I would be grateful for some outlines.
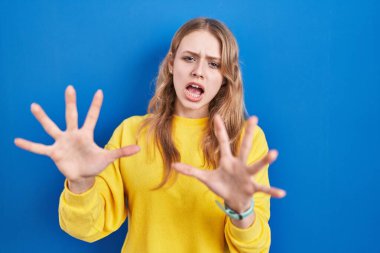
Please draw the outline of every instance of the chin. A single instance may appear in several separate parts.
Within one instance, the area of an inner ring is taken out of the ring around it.
[[[179,100],[180,106],[181,107],[186,110],[196,111],[200,111],[204,110],[205,106],[206,106],[209,104],[204,102],[205,101],[195,102],[187,101],[187,99],[183,99],[185,100]]]

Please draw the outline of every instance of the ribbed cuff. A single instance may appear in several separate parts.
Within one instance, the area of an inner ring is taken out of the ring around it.
[[[229,217],[227,217],[227,229],[232,237],[237,239],[240,241],[245,242],[249,242],[256,239],[260,235],[261,231],[262,228],[257,216],[256,217],[254,222],[250,227],[246,228],[240,228],[234,225]]]
[[[91,203],[93,203],[96,198],[96,188],[97,180],[95,177],[95,182],[93,186],[83,193],[77,194],[71,191],[68,187],[68,180],[66,179],[64,183],[64,198],[66,203],[71,206],[85,206]]]

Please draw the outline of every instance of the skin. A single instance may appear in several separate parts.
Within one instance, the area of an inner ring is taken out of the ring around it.
[[[99,89],[95,94],[83,126],[79,128],[75,89],[71,85],[66,88],[65,94],[66,112],[66,130],[62,130],[53,122],[39,105],[34,102],[31,106],[31,111],[44,129],[55,141],[52,145],[46,145],[19,138],[14,140],[16,146],[30,152],[48,156],[54,161],[58,169],[68,179],[68,186],[71,191],[78,194],[83,193],[93,186],[95,180],[95,176],[102,172],[111,162],[122,157],[134,155],[141,149],[136,144],[111,151],[106,150],[98,146],[94,141],[94,131],[100,111],[103,99],[103,92]],[[213,192],[223,198],[232,209],[238,212],[242,212],[248,209],[252,196],[257,192],[263,192],[275,197],[285,197],[285,191],[271,187],[261,186],[253,181],[252,177],[268,164],[273,162],[277,156],[277,151],[273,150],[256,163],[247,167],[246,162],[252,144],[254,129],[257,123],[257,117],[249,118],[246,131],[238,157],[234,157],[231,152],[227,132],[222,120],[218,114],[215,118],[215,132],[219,142],[221,150],[220,166],[212,171],[205,171],[180,163],[173,164],[173,168],[185,175],[194,177],[204,184]],[[169,66],[173,74],[174,84],[177,96],[175,111],[176,115],[192,118],[208,117],[208,105],[218,92],[223,82],[223,77],[218,67],[220,55],[220,42],[208,32],[200,31],[185,36],[181,42],[176,55]],[[183,94],[187,82],[195,81],[202,84],[205,89],[205,94],[201,101],[191,102]],[[246,228],[253,224],[255,217],[254,213],[242,220],[231,220],[235,225],[241,228]]]
[[[208,105],[218,92],[223,82],[223,76],[220,71],[221,46],[218,40],[213,35],[206,31],[196,31],[189,34],[183,38],[178,48],[174,59],[170,63],[169,69],[173,75],[173,80],[177,98],[175,106],[175,114],[189,118],[200,118],[208,116]],[[187,99],[184,91],[189,82],[195,82],[201,84],[205,90],[202,100],[198,102],[193,102]]]
[[[93,139],[94,131],[99,114],[103,99],[103,93],[99,89],[95,94],[83,126],[78,129],[78,116],[76,102],[76,94],[73,86],[68,86],[65,92],[66,112],[66,121],[67,129],[63,131],[47,116],[42,107],[35,103],[31,104],[31,110],[33,114],[40,123],[44,129],[55,141],[52,145],[46,145],[29,141],[21,138],[16,138],[14,142],[17,146],[30,152],[47,156],[52,159],[61,173],[68,179],[69,189],[73,192],[79,194],[85,192],[94,184],[95,176],[105,169],[108,164],[121,157],[133,155],[139,151],[139,147],[135,145],[127,146],[113,151],[109,151],[97,146]]]

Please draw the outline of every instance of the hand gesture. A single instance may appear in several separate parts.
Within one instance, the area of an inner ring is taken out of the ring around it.
[[[217,169],[211,171],[198,169],[182,163],[176,163],[172,165],[177,171],[183,174],[194,177],[206,185],[209,189],[222,198],[229,207],[238,212],[244,212],[249,208],[252,196],[255,192],[263,192],[271,195],[271,196],[280,198],[285,196],[285,191],[272,187],[260,185],[253,181],[252,177],[268,164],[272,163],[276,158],[278,154],[276,150],[271,150],[259,161],[251,165],[246,165],[246,160],[251,149],[254,130],[257,123],[257,117],[251,117],[248,121],[248,125],[243,139],[238,157],[234,157],[231,152],[229,138],[223,122],[220,116],[216,114],[215,119],[215,132],[219,142],[221,155],[219,166]]]
[[[132,155],[139,151],[139,147],[134,145],[128,146],[115,150],[109,151],[97,146],[94,140],[94,129],[96,125],[100,111],[103,99],[103,93],[99,89],[95,94],[86,118],[82,128],[78,128],[78,115],[76,101],[76,94],[73,86],[68,86],[65,92],[66,110],[66,123],[67,127],[66,131],[62,131],[47,115],[39,105],[34,102],[31,106],[31,110],[33,114],[40,123],[44,129],[55,141],[53,145],[46,145],[29,141],[21,138],[16,138],[15,143],[18,147],[34,153],[48,156],[53,160],[61,173],[71,182],[82,182],[86,179],[92,179],[106,168],[108,164],[121,157]]]

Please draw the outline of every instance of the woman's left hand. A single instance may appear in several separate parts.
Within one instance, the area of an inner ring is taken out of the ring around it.
[[[257,118],[253,117],[249,118],[246,130],[241,146],[238,157],[233,156],[230,146],[229,138],[223,122],[220,116],[216,114],[215,119],[215,132],[219,142],[221,155],[219,166],[216,170],[206,170],[198,169],[182,163],[174,163],[172,167],[182,174],[194,177],[206,185],[209,189],[222,198],[229,207],[237,212],[241,213],[245,211],[249,208],[253,194],[257,192],[262,192],[277,198],[281,198],[285,196],[285,191],[277,188],[257,184],[252,178],[257,173],[268,164],[272,163],[277,158],[278,152],[275,150],[271,150],[261,159],[257,162],[251,165],[246,164],[247,158],[252,146],[254,130],[257,123]]]

